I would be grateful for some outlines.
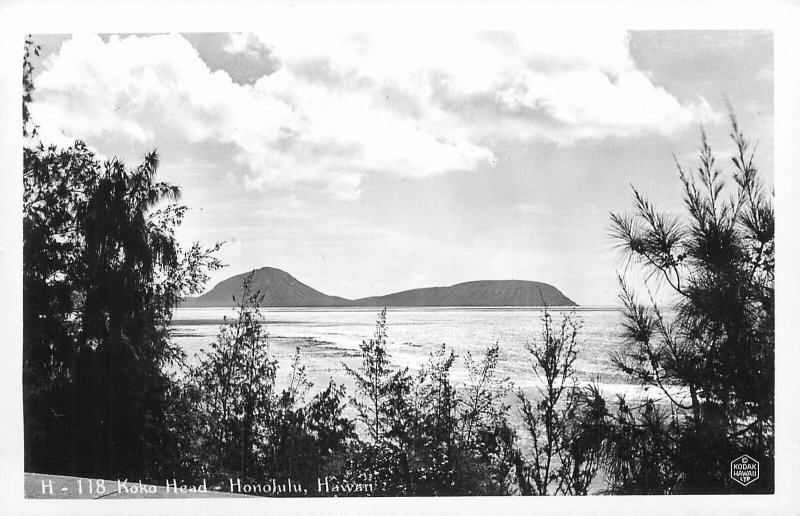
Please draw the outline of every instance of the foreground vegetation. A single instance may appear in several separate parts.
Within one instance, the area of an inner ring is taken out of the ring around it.
[[[661,391],[667,405],[648,401],[633,407],[623,398],[606,401],[597,387],[578,383],[574,368],[581,326],[573,315],[543,314],[540,337],[528,345],[531,371],[540,386],[534,395],[516,392],[510,380],[498,374],[501,346],[491,345],[481,357],[458,357],[444,345],[432,351],[425,366],[415,373],[391,364],[385,310],[378,315],[374,337],[361,343],[359,368],[344,367],[357,388],[351,393],[333,382],[314,391],[298,354],[290,367],[289,387],[279,391],[274,384],[279,365],[272,356],[258,309],[263,299],[246,280],[236,301],[237,318],[224,321],[217,339],[194,367],[186,367],[183,352],[171,342],[168,328],[174,307],[186,296],[203,290],[208,271],[220,266],[214,255],[219,246],[181,248],[173,234],[184,213],[178,187],[157,181],[158,157],[153,152],[132,170],[119,160],[101,162],[82,141],[64,150],[38,142],[26,107],[34,87],[27,58],[24,70],[24,249],[23,364],[26,471],[108,478],[134,478],[161,484],[166,480],[226,486],[232,478],[252,485],[285,478],[311,488],[305,495],[496,495],[724,493],[739,492],[728,476],[728,462],[745,452],[762,462],[761,480],[747,491],[772,492],[774,449],[774,222],[771,194],[766,191],[736,120],[732,118],[733,139],[737,146],[731,185],[726,185],[704,136],[698,171],[679,170],[687,213],[683,219],[658,213],[642,194],[634,190],[634,214],[612,214],[612,231],[626,257],[674,291],[676,315],[669,321],[657,304],[642,305],[626,280],[620,278],[627,347],[614,358],[619,369],[636,381]],[[458,385],[450,379],[455,360],[464,360],[468,381]],[[521,416],[522,427],[511,425],[513,410]],[[347,490],[346,486],[371,486],[368,490]],[[676,398],[673,386],[690,393]]]
[[[653,409],[630,419],[645,431],[623,451],[629,458],[622,468],[621,484],[613,486],[619,492],[723,492],[732,488],[728,468],[731,460],[744,454],[758,458],[764,471],[755,489],[772,492],[774,481],[774,352],[775,348],[774,295],[774,192],[768,191],[754,162],[754,154],[731,113],[731,136],[737,152],[732,158],[733,173],[726,176],[718,167],[704,133],[701,137],[700,166],[693,172],[678,166],[687,216],[681,218],[657,212],[645,197],[634,189],[635,212],[630,215],[612,214],[612,232],[626,258],[640,265],[646,274],[672,291],[677,316],[669,322],[655,302],[643,307],[624,279],[620,279],[626,322],[624,332],[629,347],[615,358],[618,368],[640,382],[661,391],[670,403],[670,411],[662,414]],[[671,397],[667,385],[679,386],[690,394],[686,401]],[[627,477],[630,471],[641,471],[643,478]],[[654,440],[657,460],[653,462]]]

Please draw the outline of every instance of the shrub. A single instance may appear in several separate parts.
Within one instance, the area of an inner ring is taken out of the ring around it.
[[[577,338],[580,326],[572,314],[564,315],[559,323],[554,322],[549,310],[543,312],[541,339],[528,345],[533,373],[538,381],[536,401],[531,401],[521,390],[517,394],[520,403],[523,422],[531,440],[530,458],[517,470],[521,494],[549,495],[554,494],[587,495],[602,462],[603,443],[607,432],[607,413],[604,400],[596,387],[579,388],[573,365],[577,357]]]

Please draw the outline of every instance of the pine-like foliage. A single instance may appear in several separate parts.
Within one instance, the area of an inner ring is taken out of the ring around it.
[[[518,469],[518,481],[522,494],[549,495],[587,495],[603,462],[604,442],[607,432],[607,411],[604,399],[596,386],[579,387],[574,364],[578,354],[578,336],[580,324],[574,313],[562,315],[560,322],[554,321],[549,311],[544,310],[540,338],[526,346],[531,358],[531,368],[537,382],[536,392],[530,397],[521,390],[517,394],[521,404],[520,410],[525,428],[531,440],[525,466]]]
[[[266,423],[278,406],[278,398],[274,386],[278,362],[270,355],[266,333],[263,328],[259,306],[262,297],[260,293],[251,291],[252,273],[245,278],[240,299],[234,299],[237,310],[236,319],[225,319],[220,329],[217,339],[201,357],[198,365],[193,371],[203,402],[202,407],[207,418],[204,437],[208,444],[206,451],[213,479],[218,476],[224,478],[252,478],[260,469],[261,459],[258,448],[267,436]]]
[[[451,372],[456,356],[442,344],[430,353],[428,362],[412,377],[405,368],[395,368],[392,364],[387,349],[386,309],[378,315],[375,337],[361,344],[362,363],[358,369],[345,368],[356,382],[356,396],[350,400],[358,413],[364,439],[358,443],[350,457],[350,476],[355,478],[360,475],[375,484],[376,493],[384,495],[476,495],[507,494],[513,491],[513,469],[519,457],[515,444],[515,434],[507,422],[508,405],[503,401],[510,388],[508,379],[497,376],[499,345],[491,346],[479,361],[468,354],[466,358],[467,383],[459,388],[451,381]]]
[[[181,222],[185,208],[176,203],[180,196],[179,188],[157,180],[159,159],[155,151],[146,155],[141,165],[130,168],[117,158],[101,162],[83,141],[62,149],[37,141],[35,129],[27,108],[33,94],[32,68],[28,59],[39,50],[28,38],[23,71],[24,134],[29,137],[23,150],[23,376],[26,471],[100,476],[106,478],[159,478],[163,464],[171,463],[173,451],[168,408],[175,381],[170,371],[184,356],[169,338],[168,326],[173,309],[184,296],[198,292],[207,279],[207,271],[220,265],[212,255],[218,246],[206,250],[198,244],[184,250],[175,239],[174,230]]]
[[[681,217],[662,214],[635,189],[633,214],[612,214],[612,233],[626,259],[642,268],[648,277],[670,290],[673,310],[664,310],[654,302],[644,306],[624,280],[620,279],[626,319],[624,330],[628,345],[615,359],[619,368],[646,386],[654,387],[669,403],[674,420],[670,434],[675,443],[674,451],[651,450],[672,460],[672,484],[662,486],[662,492],[730,492],[738,488],[729,478],[728,463],[745,452],[761,462],[761,480],[751,488],[771,492],[774,449],[774,232],[773,193],[768,190],[754,162],[754,152],[740,130],[736,118],[731,115],[732,137],[737,152],[732,158],[733,172],[726,174],[719,168],[704,133],[701,137],[700,166],[692,172],[678,165],[687,215]],[[632,492],[652,492],[647,479],[625,480]],[[643,468],[634,464],[625,465],[625,476]],[[644,451],[631,455],[631,461],[643,460]]]

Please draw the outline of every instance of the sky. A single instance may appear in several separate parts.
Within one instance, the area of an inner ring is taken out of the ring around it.
[[[685,167],[696,167],[701,128],[705,128],[721,169],[730,172],[729,101],[747,137],[758,142],[756,161],[771,182],[773,171],[773,57],[771,33],[751,31],[612,31],[598,27],[595,31],[509,32],[407,31],[304,33],[300,31],[237,34],[39,35],[33,38],[44,47],[35,65],[33,116],[43,140],[65,146],[79,137],[106,157],[118,156],[134,167],[149,150],[159,150],[161,179],[180,185],[188,212],[177,236],[184,242],[224,243],[218,256],[228,267],[213,273],[209,287],[229,276],[263,266],[278,267],[324,293],[353,298],[482,279],[517,279],[549,282],[581,305],[613,305],[618,294],[617,273],[625,270],[609,233],[610,212],[631,211],[633,185],[665,212],[684,213],[675,158]]]

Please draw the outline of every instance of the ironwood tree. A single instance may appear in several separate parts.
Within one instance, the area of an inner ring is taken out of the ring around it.
[[[177,203],[181,192],[176,186],[156,180],[159,161],[155,151],[146,155],[142,164],[130,169],[119,159],[102,160],[81,140],[64,149],[37,140],[27,106],[33,91],[32,68],[28,59],[35,48],[29,37],[23,70],[25,93],[23,99],[26,142],[23,151],[23,377],[25,436],[25,469],[31,471],[112,477],[138,476],[142,478],[159,477],[161,459],[170,453],[166,407],[173,383],[172,366],[181,360],[183,353],[170,339],[168,328],[173,309],[185,296],[199,291],[207,279],[207,271],[220,265],[213,255],[218,246],[206,248],[196,243],[186,250],[177,242],[174,232],[187,209]]]
[[[731,137],[736,149],[728,173],[719,168],[704,132],[701,138],[699,166],[691,171],[678,164],[686,213],[681,217],[659,212],[646,197],[634,188],[634,212],[627,214],[611,214],[611,230],[625,258],[670,292],[669,311],[652,301],[644,305],[624,279],[620,279],[626,319],[624,330],[627,346],[615,359],[617,366],[636,380],[656,390],[666,400],[673,422],[654,426],[655,418],[648,415],[649,426],[670,438],[642,435],[641,445],[655,439],[670,446],[646,449],[643,445],[629,456],[631,461],[651,461],[647,454],[657,454],[669,462],[671,484],[658,487],[664,493],[715,493],[736,491],[737,487],[729,478],[729,462],[745,452],[761,462],[761,478],[757,485],[748,486],[748,491],[771,492],[773,488],[774,432],[774,271],[775,257],[773,191],[769,189],[754,161],[754,149],[744,136],[735,117],[731,113]],[[631,471],[650,471],[623,460],[615,471],[617,492],[651,492],[647,480],[629,477]]]

